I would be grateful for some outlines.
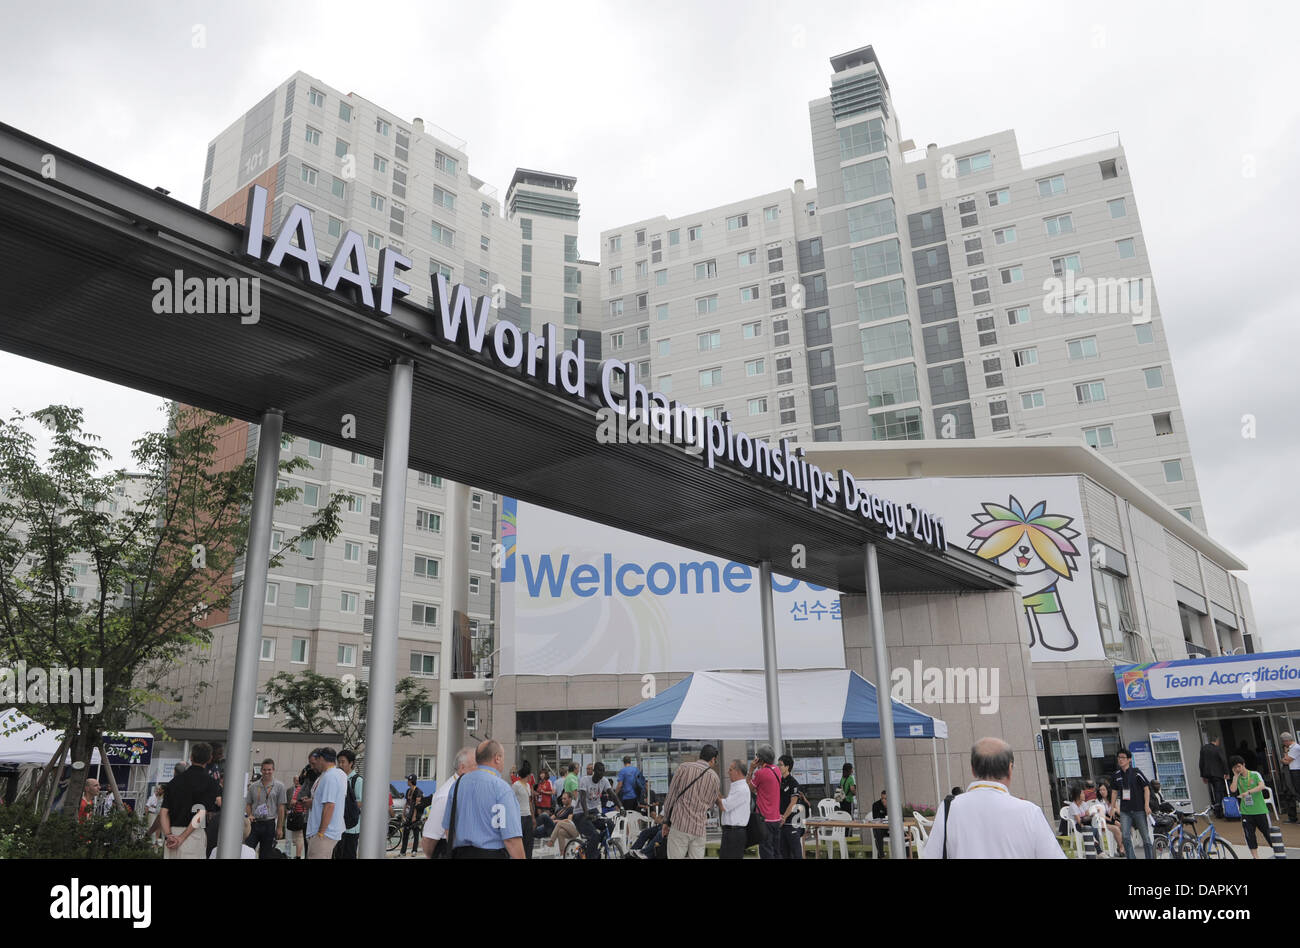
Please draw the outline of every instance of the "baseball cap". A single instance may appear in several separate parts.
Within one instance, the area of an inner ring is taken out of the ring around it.
[[[417,782],[418,778],[416,774],[412,773],[408,774],[406,779],[410,782]]]

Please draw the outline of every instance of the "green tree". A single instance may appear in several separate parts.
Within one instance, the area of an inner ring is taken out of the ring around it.
[[[270,713],[284,716],[288,729],[306,734],[340,734],[342,746],[355,750],[360,758],[364,752],[368,695],[368,685],[349,676],[335,678],[307,670],[294,675],[282,672],[271,677],[263,687],[268,699],[267,709]],[[412,678],[404,677],[396,683],[393,735],[410,736],[412,719],[429,700],[428,692]]]
[[[111,457],[95,436],[82,430],[82,411],[56,405],[0,423],[0,661],[25,661],[29,667],[103,669],[102,710],[71,704],[28,704],[22,709],[36,721],[64,731],[72,760],[86,765],[74,770],[63,812],[74,815],[92,753],[105,735],[120,731],[149,702],[169,700],[159,683],[166,670],[212,638],[200,621],[211,611],[226,609],[242,583],[232,580],[233,568],[246,549],[256,459],[223,468],[217,462],[218,434],[229,419],[170,404],[165,428],[136,440],[132,453],[138,473],[100,472]],[[291,550],[304,539],[327,541],[337,535],[343,494],[338,494],[285,547]],[[51,432],[52,444],[45,460],[38,458],[36,439],[27,428],[35,419]],[[279,470],[286,475],[311,465],[304,457],[281,461]],[[74,600],[67,594],[74,581],[94,588],[94,595]],[[279,488],[276,505],[297,499],[297,488]]]

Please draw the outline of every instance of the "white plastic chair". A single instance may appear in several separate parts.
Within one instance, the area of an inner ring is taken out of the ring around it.
[[[1280,819],[1271,789],[1265,784],[1262,791],[1267,806],[1272,808],[1274,817],[1273,824],[1280,824]]]
[[[824,798],[818,801],[817,807],[819,816],[826,818],[830,818],[838,809],[838,803],[832,798]]]
[[[818,845],[826,844],[828,858],[832,858],[833,845],[838,844],[841,859],[848,859],[848,852],[846,840],[846,827],[835,827],[818,830]]]
[[[1059,818],[1065,822],[1074,848],[1075,858],[1084,858],[1084,842],[1082,833],[1075,822],[1071,817],[1069,805],[1063,805],[1059,812]]]
[[[913,842],[917,859],[922,858],[934,821],[915,811],[913,817],[916,824],[913,836]]]

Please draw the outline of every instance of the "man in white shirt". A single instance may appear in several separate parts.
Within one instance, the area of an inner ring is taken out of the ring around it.
[[[1010,744],[992,737],[978,740],[971,750],[972,781],[966,792],[952,798],[946,818],[943,805],[939,809],[922,857],[927,859],[949,858],[977,859],[982,858],[1061,859],[1066,858],[1041,808],[1029,801],[1012,797],[1010,787],[1014,757]]]
[[[439,844],[444,845],[446,831],[443,827],[443,817],[453,788],[458,778],[468,772],[476,769],[476,748],[466,747],[457,752],[455,759],[455,774],[439,787],[433,795],[421,840],[421,848],[426,858],[433,858]]]
[[[729,789],[727,797],[717,797],[721,815],[720,820],[722,836],[719,859],[743,859],[747,845],[747,827],[750,816],[751,798],[746,769],[739,760],[733,760],[728,769]]]

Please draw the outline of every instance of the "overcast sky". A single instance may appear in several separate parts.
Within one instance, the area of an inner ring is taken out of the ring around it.
[[[600,229],[657,214],[682,214],[784,187],[800,176],[814,185],[807,102],[829,93],[829,56],[863,45],[874,45],[906,137],[941,145],[1013,128],[1023,153],[1117,130],[1127,152],[1211,534],[1243,559],[1265,648],[1300,648],[1300,631],[1286,597],[1300,575],[1300,526],[1292,495],[1300,458],[1296,353],[1300,351],[1294,225],[1300,206],[1300,121],[1292,45],[1300,20],[1296,3],[1120,3],[743,3],[530,3],[308,4],[160,2],[8,5],[0,38],[0,78],[8,92],[0,120],[197,207],[207,143],[298,68],[408,118],[420,116],[466,140],[471,172],[503,191],[518,165],[575,175],[583,206],[581,251],[595,259]],[[28,410],[56,401],[79,405],[120,463],[129,464],[130,441],[160,421],[157,399],[0,353],[0,408]],[[1254,415],[1258,436],[1242,438],[1243,415]]]

